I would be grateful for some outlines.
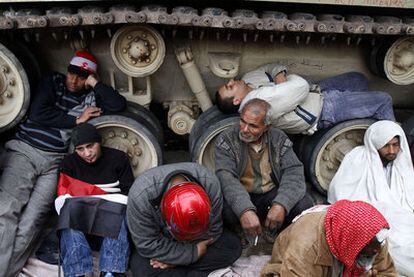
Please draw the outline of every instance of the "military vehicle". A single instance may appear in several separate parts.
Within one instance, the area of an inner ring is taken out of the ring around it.
[[[172,137],[184,143],[189,140],[188,149],[193,160],[214,168],[213,147],[217,134],[238,121],[237,116],[226,116],[218,112],[211,102],[217,87],[230,78],[235,78],[265,63],[277,62],[288,66],[290,72],[307,76],[316,82],[324,78],[349,71],[362,72],[369,79],[370,89],[385,91],[392,95],[395,108],[410,109],[414,106],[414,84],[414,0],[309,0],[183,1],[89,1],[5,0],[0,3],[0,132],[8,131],[24,118],[41,75],[46,70],[66,71],[67,64],[76,49],[86,48],[96,55],[99,63],[99,78],[114,87],[129,100],[128,110],[119,115],[105,115],[91,121],[102,131],[105,144],[124,150],[129,155],[136,174],[163,162],[163,149],[174,150],[178,144],[170,143]],[[353,147],[362,143],[363,132],[373,120],[361,119],[342,123],[329,130],[296,140],[299,154],[305,164],[308,178],[320,192],[325,192],[333,175],[345,154]]]

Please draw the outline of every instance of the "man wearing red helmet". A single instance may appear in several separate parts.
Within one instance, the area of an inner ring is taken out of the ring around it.
[[[229,266],[241,255],[241,248],[239,239],[231,233],[223,229],[221,216],[223,201],[219,182],[216,176],[206,168],[196,163],[178,163],[157,167],[146,171],[136,179],[128,195],[127,214],[127,221],[133,244],[130,265],[134,276],[207,276],[211,271]]]
[[[0,256],[0,276],[15,276],[23,266],[37,242],[39,235],[54,199],[57,180],[57,169],[69,145],[71,129],[77,125],[99,115],[103,112],[116,112],[125,108],[126,102],[125,98],[112,88],[97,80],[95,75],[97,71],[97,59],[87,51],[82,50],[76,52],[68,67],[66,76],[55,71],[43,78],[32,100],[27,119],[19,125],[14,138],[5,144],[5,155],[2,160],[3,173],[0,180],[0,238],[0,248],[3,252]]]

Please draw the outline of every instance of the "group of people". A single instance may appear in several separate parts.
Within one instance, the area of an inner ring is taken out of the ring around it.
[[[364,273],[385,276],[396,276],[395,262],[399,271],[410,276],[414,263],[411,256],[409,231],[414,204],[409,182],[413,174],[412,161],[405,158],[409,151],[404,135],[394,120],[391,97],[381,92],[368,92],[367,83],[361,74],[349,73],[325,80],[312,87],[299,75],[288,75],[285,66],[267,65],[245,75],[242,80],[231,80],[216,93],[216,103],[225,112],[240,112],[240,124],[224,131],[217,139],[215,149],[216,173],[196,163],[187,162],[164,165],[150,169],[134,179],[127,155],[121,151],[102,146],[102,139],[97,130],[86,121],[103,113],[121,111],[126,105],[125,97],[96,79],[97,61],[88,51],[78,51],[71,61],[66,76],[55,72],[43,80],[34,99],[27,119],[20,124],[14,139],[6,143],[0,185],[0,276],[16,276],[36,246],[53,203],[59,218],[57,227],[64,276],[82,276],[93,271],[92,250],[99,250],[101,276],[123,276],[129,267],[134,276],[206,276],[216,270],[230,266],[241,256],[242,247],[257,243],[260,236],[274,245],[272,258],[262,271],[262,276],[359,276]],[[315,206],[311,197],[307,194],[303,166],[292,149],[292,142],[284,132],[311,134],[315,131],[345,120],[366,117],[382,120],[370,127],[365,136],[365,145],[354,150],[345,159],[331,185],[329,195],[330,206]],[[65,156],[70,141],[75,152]]]

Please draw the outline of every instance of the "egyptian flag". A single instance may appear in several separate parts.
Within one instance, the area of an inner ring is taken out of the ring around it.
[[[57,189],[58,196],[55,201],[55,207],[59,217],[58,230],[69,228],[79,230],[85,233],[105,237],[110,237],[117,238],[120,230],[121,224],[124,219],[126,210],[127,196],[120,194],[119,181],[108,184],[91,184],[72,177],[64,173],[60,173]]]

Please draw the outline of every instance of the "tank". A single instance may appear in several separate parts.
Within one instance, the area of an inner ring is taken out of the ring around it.
[[[369,79],[370,89],[385,91],[392,96],[395,108],[410,110],[414,105],[412,94],[414,87],[414,1],[402,0],[304,0],[198,1],[61,1],[7,0],[0,3],[0,132],[6,132],[24,118],[37,84],[45,71],[54,70],[64,73],[75,50],[87,48],[97,57],[99,65],[99,78],[119,91],[129,102],[128,109],[120,114],[103,116],[92,120],[102,133],[105,144],[127,152],[136,175],[151,167],[162,164],[165,150],[186,150],[193,160],[214,169],[214,141],[219,133],[233,124],[238,124],[238,117],[223,115],[213,105],[215,91],[230,78],[236,78],[265,63],[276,62],[286,65],[290,72],[306,76],[315,82],[324,78],[349,71],[359,71]],[[341,123],[329,130],[307,137],[294,137],[298,154],[304,162],[308,179],[320,192],[325,193],[344,155],[355,146],[361,144],[365,129],[373,122],[369,119]]]

